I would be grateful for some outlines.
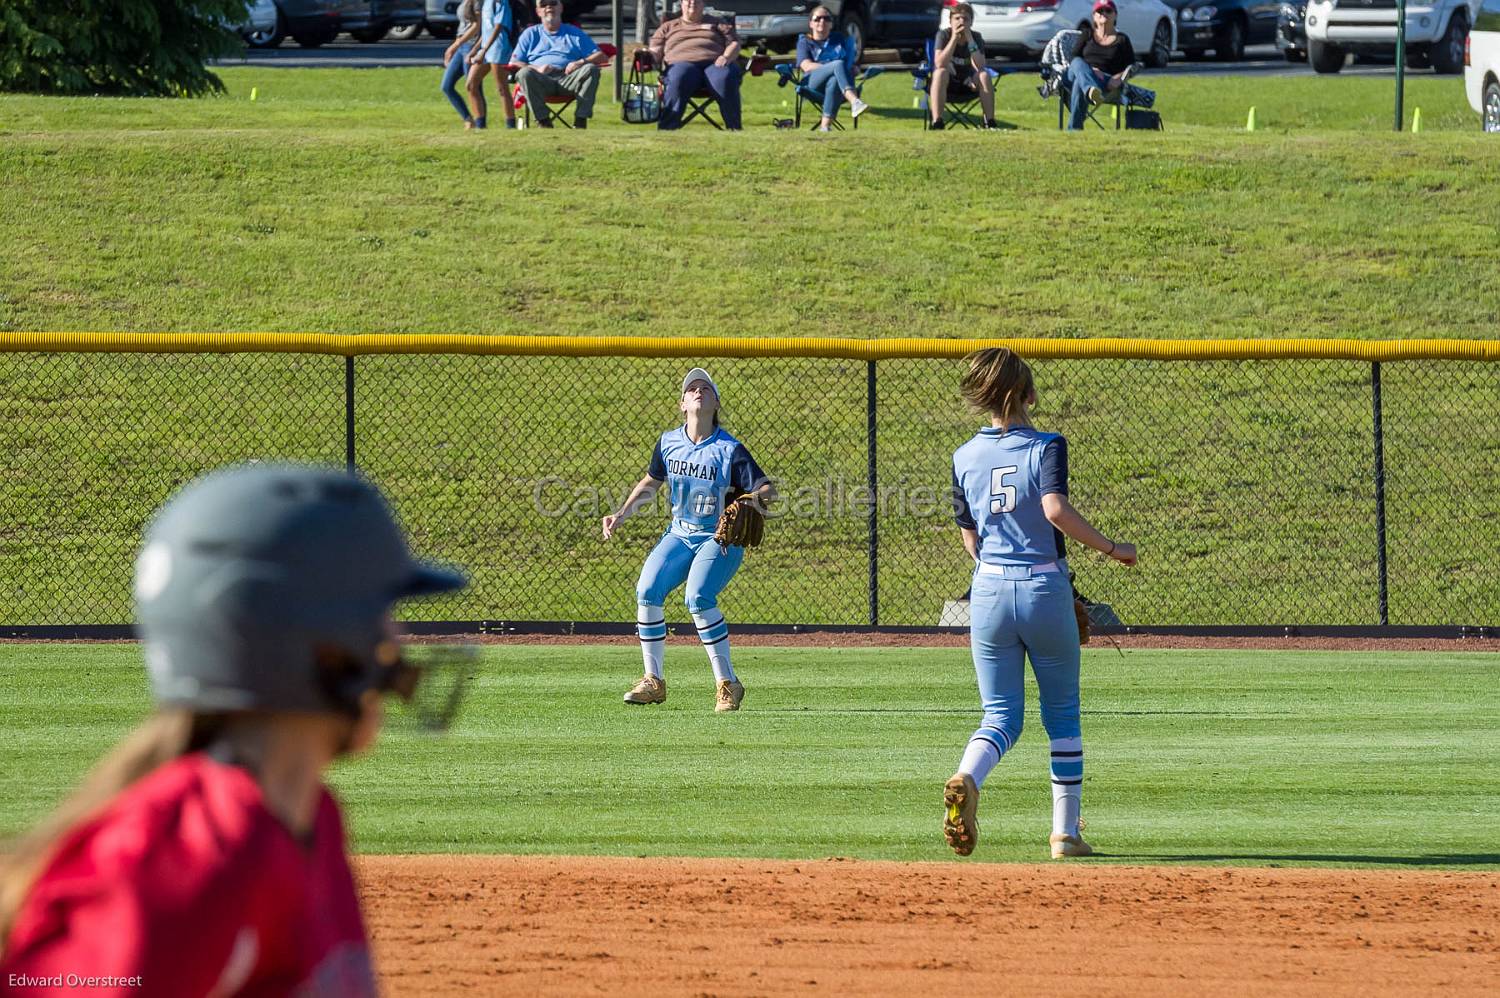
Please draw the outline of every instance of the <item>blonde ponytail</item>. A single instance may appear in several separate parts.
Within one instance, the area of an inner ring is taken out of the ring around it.
[[[123,791],[164,764],[207,745],[223,726],[223,716],[172,709],[159,711],[149,717],[93,767],[79,788],[50,814],[14,843],[0,871],[0,954],[4,949],[17,913],[62,838],[75,827],[95,815]]]
[[[967,358],[968,370],[961,382],[960,389],[962,396],[973,408],[996,417],[1009,428],[1027,423],[1026,408],[1034,393],[1034,379],[1029,367],[1020,356],[1005,348],[988,348],[971,353]]]

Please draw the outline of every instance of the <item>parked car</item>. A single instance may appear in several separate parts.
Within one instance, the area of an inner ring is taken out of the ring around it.
[[[897,49],[910,61],[921,61],[911,57],[921,52],[927,40],[936,34],[939,24],[940,0],[826,0],[838,30],[844,32],[862,55],[865,47]],[[809,12],[815,4],[814,0],[710,0],[707,12],[720,16],[733,16],[737,33],[747,48],[762,45],[774,52],[791,52],[795,47],[797,36],[807,31]]]
[[[1034,60],[1059,31],[1071,29],[1090,31],[1093,0],[969,0],[975,11],[973,29],[984,39],[986,55],[1019,60]],[[1176,45],[1175,11],[1160,0],[1115,0],[1117,9],[1117,28],[1129,37],[1138,58],[1150,67],[1166,66]],[[945,8],[942,24],[947,24]]]
[[[1221,61],[1241,61],[1246,45],[1274,43],[1277,33],[1277,25],[1282,0],[1166,0],[1178,13],[1177,32],[1179,46],[1190,60],[1201,58],[1211,49]]]
[[[411,40],[417,38],[424,29],[435,39],[451,39],[456,36],[459,22],[458,14],[459,0],[426,0],[426,12],[423,20],[414,24],[392,28],[387,36],[399,40]],[[600,0],[566,0],[564,7],[564,20],[576,24],[580,18],[593,12],[599,6]],[[512,5],[517,31],[536,21],[533,0],[513,0]],[[628,9],[634,10],[634,0],[627,0]]]
[[[1305,24],[1306,0],[1288,0],[1280,5],[1276,38],[1276,45],[1288,62],[1305,62],[1307,58],[1307,40]]]
[[[1393,57],[1396,38],[1397,0],[1309,0],[1306,17],[1309,61],[1318,73],[1337,73],[1342,69],[1348,54]],[[1406,5],[1406,42],[1407,64],[1413,68],[1431,67],[1441,74],[1456,74],[1463,71],[1464,43],[1479,0],[1414,0]]]
[[[458,23],[457,9],[459,4],[458,0],[426,0],[424,19],[411,25],[392,28],[387,36],[397,40],[414,40],[425,30],[433,37],[446,39],[455,37]]]
[[[1482,0],[1466,42],[1465,55],[1465,87],[1469,103],[1480,113],[1482,129],[1486,132],[1500,134],[1500,0]]]
[[[333,40],[338,34],[345,11],[357,9],[366,5],[354,0],[273,0],[277,15],[275,25],[271,29],[246,36],[247,43],[253,48],[277,48],[289,35],[304,47],[316,47]]]
[[[420,26],[426,15],[426,0],[368,0],[368,2],[355,5],[359,9],[345,13],[340,27],[361,43],[376,43],[384,38],[392,28],[404,28],[414,25]]]
[[[279,15],[274,0],[255,0],[248,7],[245,21],[233,27],[251,47],[264,47],[264,41],[273,35],[277,29]]]

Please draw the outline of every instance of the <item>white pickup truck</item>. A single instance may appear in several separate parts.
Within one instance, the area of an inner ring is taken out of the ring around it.
[[[1483,0],[1470,34],[1465,71],[1466,94],[1471,105],[1481,116],[1481,125],[1485,132],[1500,133],[1500,0]]]
[[[1349,53],[1392,56],[1395,49],[1397,29],[1397,0],[1309,0],[1305,20],[1310,65],[1318,73],[1338,73],[1342,68]],[[1480,0],[1410,0],[1406,5],[1406,58],[1410,68],[1432,68],[1441,74],[1457,74],[1463,71],[1464,43]]]

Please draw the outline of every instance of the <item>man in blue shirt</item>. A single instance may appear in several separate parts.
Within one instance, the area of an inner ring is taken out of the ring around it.
[[[539,127],[552,128],[552,122],[546,99],[552,96],[572,96],[576,98],[574,126],[583,129],[592,114],[602,66],[609,60],[588,35],[578,27],[563,23],[561,0],[537,0],[536,11],[542,22],[526,29],[518,38],[511,62],[518,67],[515,78]]]

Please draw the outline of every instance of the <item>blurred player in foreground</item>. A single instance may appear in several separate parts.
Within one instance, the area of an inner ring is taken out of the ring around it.
[[[686,581],[685,600],[710,661],[716,681],[716,712],[739,710],[745,691],[731,665],[727,624],[716,599],[743,562],[744,546],[719,544],[714,538],[729,503],[752,503],[759,509],[774,496],[772,486],[744,445],[719,426],[720,394],[717,386],[702,368],[693,368],[682,381],[680,407],[685,423],[660,435],[646,475],[634,487],[620,511],[602,518],[602,535],[607,541],[621,523],[654,497],[663,482],[669,485],[673,520],[644,563],[637,585],[637,624],[646,674],[623,698],[627,704],[656,704],[667,699],[662,665],[666,630],[663,610],[666,595]]]
[[[1030,408],[1037,402],[1031,369],[1010,350],[993,348],[971,354],[960,391],[969,405],[989,416],[991,424],[955,452],[953,459],[955,516],[965,548],[976,563],[971,592],[971,648],[984,714],[944,792],[946,841],[959,856],[972,853],[978,838],[977,808],[980,786],[1021,734],[1024,712],[1024,658],[1029,655],[1039,688],[1042,721],[1050,739],[1053,800],[1052,857],[1087,856],[1093,851],[1081,836],[1080,810],[1083,756],[1080,722],[1080,640],[1063,534],[1128,566],[1137,563],[1135,546],[1103,536],[1068,501],[1068,451],[1063,436],[1038,431],[1031,425]]]
[[[384,500],[372,486],[340,472],[293,466],[249,465],[215,473],[188,486],[157,513],[135,567],[136,616],[157,711],[96,766],[81,788],[14,848],[0,878],[0,972],[7,994],[58,993],[44,981],[88,977],[88,993],[166,996],[319,994],[364,996],[375,992],[367,939],[348,859],[339,807],[322,781],[334,759],[370,748],[382,723],[385,695],[411,696],[420,674],[395,640],[388,611],[398,599],[462,588],[462,576],[415,562]]]

